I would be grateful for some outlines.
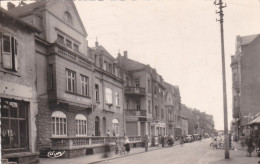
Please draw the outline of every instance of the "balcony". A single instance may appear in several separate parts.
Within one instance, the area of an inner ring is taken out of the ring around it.
[[[125,115],[128,116],[133,116],[142,117],[146,117],[147,115],[147,114],[146,110],[142,110],[130,109],[126,109]]]
[[[51,54],[54,54],[60,56],[77,64],[87,68],[90,69],[92,68],[92,62],[88,59],[86,55],[79,52],[77,52],[65,47],[65,46],[58,42],[54,43],[53,43],[49,50],[50,55]]]
[[[145,88],[139,87],[132,87],[126,86],[124,92],[125,92],[125,96],[126,95],[132,96],[130,95],[135,96],[145,96],[146,94]]]

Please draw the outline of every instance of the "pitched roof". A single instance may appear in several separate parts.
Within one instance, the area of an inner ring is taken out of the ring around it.
[[[98,45],[97,47],[93,47],[90,49],[96,50],[100,52],[102,52],[102,54],[112,60],[116,60],[115,59],[102,45]]]
[[[138,70],[142,69],[146,67],[146,65],[136,61],[130,59],[124,56],[120,56],[119,62],[120,60],[120,65],[128,71]]]
[[[247,124],[249,125],[260,124],[260,116],[258,116],[258,117],[249,123]]]
[[[19,27],[26,27],[28,29],[32,30],[34,32],[40,33],[40,31],[26,22],[22,20],[13,14],[6,10],[0,7],[0,14],[1,12],[0,16],[1,20],[4,20],[4,17],[8,17],[6,18],[15,20],[12,22],[17,23],[19,23],[19,25],[23,25]]]
[[[247,45],[254,41],[257,37],[258,36],[260,35],[258,34],[254,34],[256,35],[241,36],[240,39],[240,45]]]
[[[17,16],[21,16],[31,12],[47,4],[49,2],[46,0],[42,0],[40,1],[39,1],[32,3],[21,6],[18,6],[9,10],[9,12],[10,12],[15,15]]]

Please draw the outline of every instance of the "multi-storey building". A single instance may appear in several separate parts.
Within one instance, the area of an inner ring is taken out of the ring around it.
[[[39,31],[39,30],[19,19],[0,7],[0,82],[0,98],[1,120],[1,147],[2,159],[9,159],[21,163],[39,162],[36,146],[36,137],[37,133],[36,122],[36,118],[38,107],[36,88],[36,79],[35,50],[34,33]],[[9,7],[13,5],[10,2]]]
[[[184,136],[188,134],[188,118],[184,117],[185,116],[181,116],[182,122],[182,136]]]
[[[240,37],[242,36],[237,36],[236,41],[236,50],[235,54],[231,58],[232,62],[231,63],[232,74],[233,88],[233,116],[234,120],[235,130],[241,136],[243,126],[255,118],[256,114],[260,112],[259,108],[260,104],[259,98],[260,92],[260,75],[259,71],[260,67],[259,63],[260,59],[260,54],[259,56],[260,48],[260,35],[259,34]]]
[[[122,79],[119,77],[120,73],[118,69],[116,73],[109,70],[116,69],[114,62],[115,61],[103,47],[98,46],[88,51],[88,47],[86,39],[87,34],[73,1],[69,1],[44,0],[28,4],[19,5],[18,7],[13,7],[10,12],[38,29],[42,30],[41,34],[35,36],[36,47],[34,49],[36,64],[36,81],[37,92],[38,112],[36,117],[37,137],[37,142],[38,150],[43,153],[50,148],[54,150],[68,150],[63,156],[70,157],[86,154],[86,148],[106,142],[105,138],[92,138],[88,136],[106,136],[106,130],[110,130],[111,135],[123,135],[123,116]],[[99,65],[94,65],[88,52],[93,52],[100,62],[105,62]],[[106,60],[108,65],[104,67]],[[113,68],[110,68],[110,62]]]
[[[96,41],[96,46],[92,48],[89,48],[89,54],[94,62],[94,85],[93,83],[94,89],[94,101],[96,107],[92,115],[95,114],[95,136],[106,136],[108,131],[115,136],[123,136],[125,132],[124,131],[123,103],[123,99],[124,95],[123,90],[123,82],[121,70],[115,59],[104,47],[100,45]]]
[[[125,80],[124,89],[124,94],[125,96],[124,101],[124,105],[126,128],[126,135],[139,135],[143,137],[146,134],[150,136],[159,135],[164,135],[166,127],[165,121],[166,115],[165,116],[164,97],[163,99],[164,91],[163,80],[161,76],[157,74],[155,70],[148,65],[143,64],[130,59],[127,56],[127,51],[124,51],[124,56],[118,55],[117,60],[124,72],[124,82]]]
[[[196,124],[195,120],[196,119],[194,114],[193,116],[193,114],[192,109],[183,104],[181,104],[181,114],[182,116],[187,118],[188,120],[188,134],[193,135],[191,134],[195,134],[195,129],[196,125],[195,122]]]
[[[181,119],[181,109],[182,107],[180,106],[181,102],[180,94],[179,92],[179,88],[170,84],[165,82],[165,89],[166,87],[165,94],[165,101],[167,117],[167,122],[166,120],[167,128],[167,134],[176,137],[174,136],[179,136],[181,135],[182,123],[180,117]]]

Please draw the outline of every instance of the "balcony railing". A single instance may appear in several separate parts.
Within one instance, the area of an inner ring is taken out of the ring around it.
[[[130,95],[145,95],[146,93],[145,88],[139,87],[132,87],[126,86],[125,89],[125,94]]]
[[[86,55],[83,54],[79,52],[77,52],[65,47],[65,46],[58,42],[54,43],[53,44],[49,51],[51,54],[55,54],[63,57],[74,62],[80,63],[79,64],[87,67],[91,67],[92,65],[91,61],[88,60],[90,59],[87,59]]]
[[[56,149],[60,148],[65,149],[69,149],[85,147],[90,147],[102,145],[108,143],[112,144],[115,143],[116,137],[74,137],[58,138],[54,137],[56,138],[51,138],[52,142],[52,148]],[[141,142],[141,137],[139,136],[128,136],[130,143]],[[118,138],[120,139],[118,140],[124,140],[124,137],[122,136]]]
[[[130,109],[126,109],[126,111],[125,115],[128,116],[135,116],[142,117],[140,116],[146,117],[147,115],[147,114],[146,110],[142,110]]]

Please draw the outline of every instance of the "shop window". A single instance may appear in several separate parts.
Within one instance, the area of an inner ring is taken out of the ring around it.
[[[1,131],[2,151],[7,151],[11,152],[20,149],[21,151],[28,150],[29,146],[28,125],[28,107],[29,103],[21,101],[12,100],[1,98],[0,98],[1,120]]]
[[[75,118],[76,122],[76,135],[78,136],[87,135],[87,120],[85,116],[81,114],[77,114]]]
[[[52,135],[55,136],[66,136],[67,134],[67,121],[66,116],[63,112],[57,111],[56,111],[52,113]]]

